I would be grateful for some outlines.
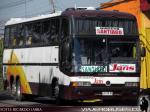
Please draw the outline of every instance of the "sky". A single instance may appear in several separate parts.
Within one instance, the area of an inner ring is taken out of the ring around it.
[[[107,0],[55,0],[57,10],[58,9],[63,9],[67,7],[75,7],[75,5],[78,7],[87,7],[88,6],[99,7],[99,4],[106,1]]]
[[[52,6],[50,0],[0,0],[0,20],[5,20],[9,18],[16,17],[29,17],[38,15],[42,14],[46,14],[52,12]],[[92,6],[97,8],[98,6],[99,8],[99,4],[111,0],[54,0],[55,5],[55,9],[61,11],[65,10],[67,8],[71,7],[75,7],[75,4],[78,7],[83,7]]]
[[[52,10],[51,0],[0,0],[0,37],[2,33],[3,35],[3,30],[5,22],[9,20],[10,18],[14,18],[18,17],[19,18],[30,17],[37,16],[45,14],[52,13],[53,8]],[[53,0],[56,11],[62,11],[66,9],[66,8],[73,7],[93,7],[98,8],[100,5],[100,3],[103,3],[111,0]]]

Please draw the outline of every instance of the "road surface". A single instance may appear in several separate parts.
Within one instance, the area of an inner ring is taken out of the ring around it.
[[[133,102],[128,102],[127,104],[125,103],[114,101],[109,102],[105,103],[101,102],[101,101],[93,103],[81,102],[63,102],[63,104],[61,105],[57,105],[54,103],[56,102],[51,99],[44,97],[35,98],[34,100],[29,101],[25,101],[19,102],[21,101],[15,101],[8,91],[1,91],[0,94],[0,112],[3,111],[26,111],[22,109],[26,109],[32,111],[37,111],[37,110],[45,112],[45,111],[49,111],[54,112],[52,111],[59,112],[117,112],[140,112],[140,110],[139,106],[133,106]],[[150,105],[149,108],[148,112],[150,112]],[[20,110],[21,109],[23,110]],[[31,110],[32,109],[34,110]]]

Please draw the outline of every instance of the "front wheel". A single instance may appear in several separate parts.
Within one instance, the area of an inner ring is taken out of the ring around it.
[[[52,94],[53,98],[55,98],[56,104],[59,104],[57,105],[61,104],[61,100],[62,101],[60,97],[60,89],[58,81],[55,81],[52,86]]]

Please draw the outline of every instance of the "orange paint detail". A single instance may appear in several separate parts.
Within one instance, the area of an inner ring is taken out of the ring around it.
[[[26,78],[26,74],[25,74],[23,66],[14,65],[12,66],[8,66],[7,69],[7,79],[10,80],[10,76],[13,75],[14,77],[19,76],[21,84],[21,89],[22,93],[31,94],[32,94],[31,89],[28,82]],[[13,53],[11,59],[11,61],[10,59],[8,63],[10,64],[13,63],[13,64],[16,63],[16,64],[20,62],[19,61],[16,55]]]
[[[115,10],[117,10],[121,12],[124,12],[132,14],[136,16],[139,28],[140,26],[141,28],[141,24],[140,9],[140,1],[138,0],[111,0],[113,1],[101,4],[101,10],[112,10],[110,11]]]

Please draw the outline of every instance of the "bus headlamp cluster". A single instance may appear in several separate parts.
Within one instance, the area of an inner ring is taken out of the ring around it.
[[[126,82],[125,85],[127,87],[138,87],[139,83],[137,82]]]
[[[78,86],[91,86],[91,82],[87,82],[79,81],[77,82],[72,82],[72,86],[75,86],[73,87]]]

